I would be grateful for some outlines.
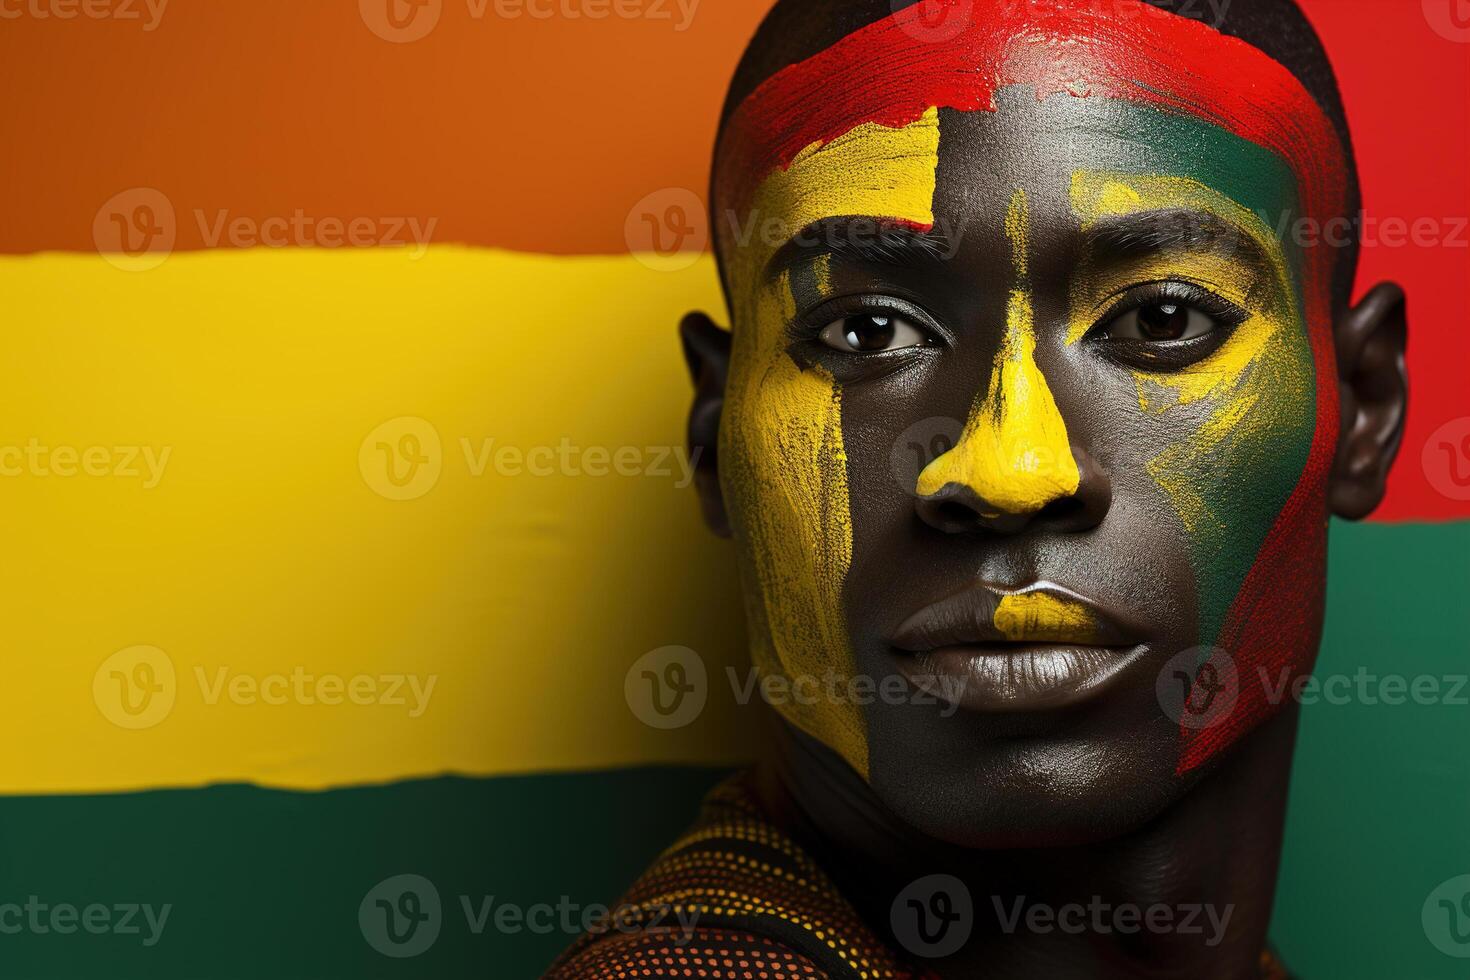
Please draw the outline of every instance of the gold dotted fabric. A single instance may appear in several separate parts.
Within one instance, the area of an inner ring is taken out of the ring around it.
[[[805,852],[761,815],[736,775],[711,792],[694,827],[666,850],[620,901],[616,928],[583,937],[554,964],[547,976],[553,980],[625,980],[674,977],[708,980],[927,980],[933,975],[900,963],[859,918],[834,885]]]
[[[634,980],[674,978],[714,980],[938,980],[933,973],[902,961],[870,931],[833,883],[801,848],[763,817],[737,774],[708,794],[696,825],[661,855],[615,907],[618,913],[609,928],[582,936],[550,967],[546,980]],[[1280,961],[1267,949],[1260,959],[1262,980],[1290,980]]]

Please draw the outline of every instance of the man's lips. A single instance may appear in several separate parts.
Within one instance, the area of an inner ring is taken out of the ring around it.
[[[1128,666],[1140,660],[1145,649],[1136,630],[1098,604],[1053,583],[1040,583],[1014,591],[979,585],[947,597],[911,615],[892,635],[892,646],[903,652],[898,658],[899,669],[915,684],[963,708],[979,711],[1035,711],[1071,705],[1099,693]]]

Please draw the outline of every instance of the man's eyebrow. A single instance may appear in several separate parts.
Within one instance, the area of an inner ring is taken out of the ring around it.
[[[1169,208],[1098,219],[1083,230],[1082,243],[1085,251],[1120,260],[1171,250],[1205,251],[1237,256],[1243,261],[1259,264],[1265,261],[1265,245],[1240,225],[1209,212],[1190,208]]]
[[[914,268],[935,266],[954,257],[954,244],[940,232],[925,232],[894,220],[859,216],[844,216],[824,219],[808,224],[779,247],[765,266],[764,280],[769,282],[784,272],[825,255],[857,262]]]

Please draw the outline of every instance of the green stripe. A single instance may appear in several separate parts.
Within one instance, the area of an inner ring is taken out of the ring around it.
[[[146,922],[140,935],[0,934],[0,978],[221,979],[535,977],[575,936],[567,932],[498,934],[492,919],[478,936],[469,929],[458,896],[469,895],[474,909],[490,894],[500,904],[610,903],[694,817],[693,806],[723,771],[687,769],[640,769],[614,772],[475,780],[446,777],[373,788],[301,793],[236,786],[89,797],[12,798],[0,801],[0,903],[25,902],[32,893],[50,904],[172,903],[159,942],[145,949]],[[358,924],[358,905],[378,881],[406,872],[432,880],[443,901],[443,926],[433,946],[411,959],[388,959],[368,945]]]
[[[1459,690],[1460,704],[1317,703],[1304,705],[1294,772],[1283,862],[1272,930],[1286,964],[1304,978],[1463,978],[1470,974],[1470,960],[1449,958],[1428,942],[1420,912],[1431,890],[1446,879],[1470,872],[1470,705],[1470,686]],[[1470,663],[1470,521],[1434,525],[1334,524],[1331,532],[1327,627],[1316,676],[1353,676],[1360,667],[1378,676],[1465,677]]]

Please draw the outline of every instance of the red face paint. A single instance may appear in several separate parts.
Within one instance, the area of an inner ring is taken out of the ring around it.
[[[716,169],[724,206],[742,204],[763,178],[813,144],[827,142],[865,122],[897,127],[912,123],[931,107],[993,112],[998,88],[1030,84],[1039,100],[1056,94],[1113,99],[1200,119],[1276,153],[1295,173],[1305,217],[1321,222],[1341,214],[1345,201],[1345,158],[1331,122],[1293,74],[1258,49],[1206,25],[1133,0],[1110,0],[1106,7],[979,0],[924,0],[844,38],[818,55],[774,74],[736,109]],[[1313,603],[1298,600],[1293,584],[1320,575],[1325,558],[1326,516],[1321,503],[1339,425],[1329,296],[1335,252],[1319,247],[1305,250],[1304,305],[1317,376],[1315,428],[1305,467],[1233,600],[1216,645],[1230,652],[1243,676],[1286,669],[1308,655],[1316,640]],[[1181,728],[1180,774],[1194,768],[1275,711],[1262,684],[1245,682],[1229,717],[1206,729]]]

